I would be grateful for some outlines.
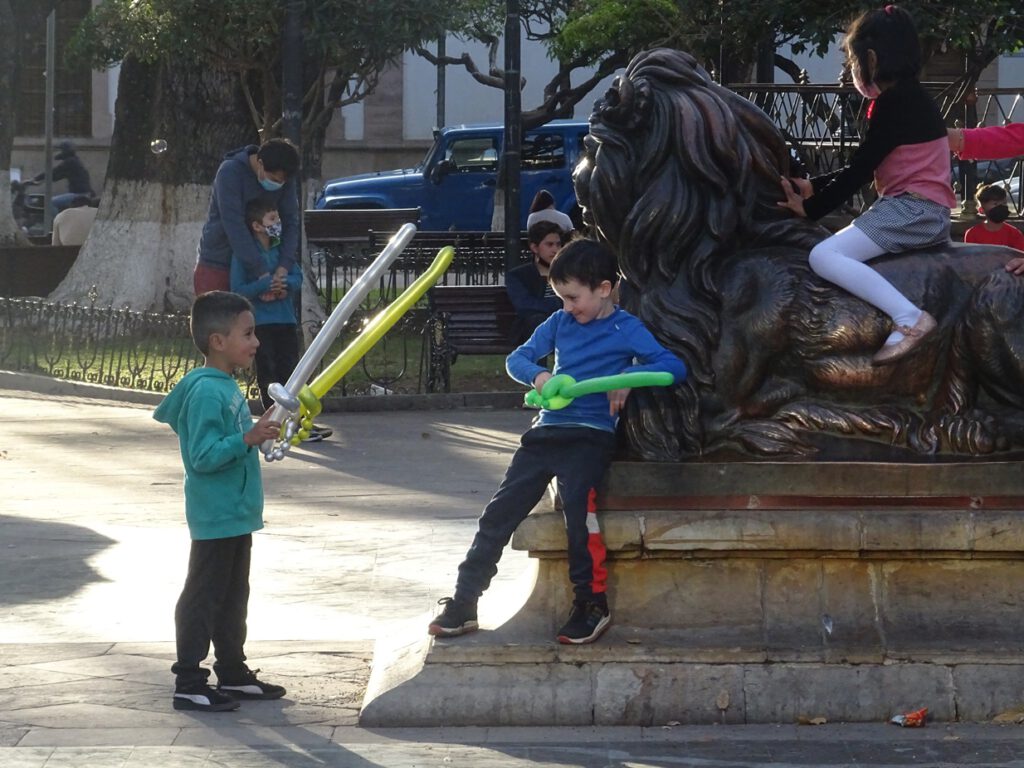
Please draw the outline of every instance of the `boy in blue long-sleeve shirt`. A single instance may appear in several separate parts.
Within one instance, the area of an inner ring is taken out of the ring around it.
[[[577,644],[594,642],[611,622],[606,591],[606,552],[596,516],[595,491],[614,453],[616,420],[631,390],[623,389],[578,397],[562,410],[542,410],[515,453],[500,486],[478,521],[478,530],[464,561],[460,565],[454,596],[440,600],[445,609],[428,626],[430,635],[448,637],[477,630],[477,601],[497,571],[497,563],[514,530],[540,500],[552,478],[556,478],[568,535],[569,575],[574,587],[574,602],[567,621],[556,636],[560,643]],[[660,345],[640,321],[614,304],[612,296],[618,278],[616,258],[607,248],[592,240],[575,240],[561,249],[551,264],[550,279],[564,306],[539,326],[528,341],[507,357],[507,371],[512,378],[539,391],[553,375],[567,374],[577,381],[635,371],[664,371],[673,374],[677,383],[687,375],[683,362]],[[551,372],[536,362],[555,352],[554,368]]]

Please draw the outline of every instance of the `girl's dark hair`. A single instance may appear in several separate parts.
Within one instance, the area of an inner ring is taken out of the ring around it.
[[[564,283],[573,279],[588,286],[591,290],[596,289],[603,281],[608,281],[614,286],[618,280],[618,264],[615,256],[608,247],[594,240],[579,237],[560,249],[552,261],[549,273],[549,280],[554,283]]]
[[[917,79],[922,66],[922,53],[917,31],[911,15],[897,5],[887,5],[882,9],[865,12],[849,25],[843,45],[847,58],[855,60],[865,82],[893,82],[905,79]],[[876,51],[877,65],[872,80],[869,80],[868,49]]]
[[[561,239],[564,233],[557,223],[550,221],[542,220],[534,223],[528,230],[528,243],[538,245],[547,237],[551,234],[557,233]]]
[[[530,205],[529,213],[534,213],[554,206],[555,202],[553,196],[545,189],[540,189],[535,195]]]

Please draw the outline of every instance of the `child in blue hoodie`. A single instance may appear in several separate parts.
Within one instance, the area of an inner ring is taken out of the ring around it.
[[[567,532],[569,571],[575,598],[568,619],[555,636],[563,644],[593,643],[607,628],[611,620],[607,596],[605,549],[596,514],[595,491],[613,455],[618,415],[631,390],[623,389],[581,396],[562,409],[543,409],[531,428],[523,436],[497,492],[482,512],[475,537],[458,571],[454,596],[439,600],[445,609],[428,624],[429,635],[454,637],[477,629],[477,602],[495,574],[502,551],[516,529],[542,497],[552,478],[556,478]],[[536,328],[530,339],[508,356],[506,366],[510,377],[541,392],[551,376],[564,373],[579,381],[628,372],[655,371],[671,372],[677,384],[687,376],[684,363],[659,343],[641,321],[613,303],[618,274],[616,255],[595,240],[577,239],[560,250],[551,262],[549,280],[564,306]],[[538,363],[553,352],[555,361],[552,372]]]
[[[267,410],[274,404],[268,390],[270,383],[286,383],[299,359],[298,328],[293,299],[302,286],[302,273],[298,264],[293,264],[289,271],[282,275],[277,271],[281,260],[280,251],[281,221],[275,202],[267,197],[253,199],[246,206],[245,217],[260,255],[260,266],[257,275],[249,275],[242,259],[233,259],[230,270],[231,290],[245,297],[252,303],[259,346],[256,356],[256,377],[263,407]]]
[[[189,372],[170,392],[153,414],[157,421],[168,424],[178,436],[185,473],[184,489],[186,518],[192,542],[185,585],[175,609],[176,647],[174,708],[180,710],[225,711],[239,708],[238,698],[277,699],[286,693],[283,687],[260,681],[247,666],[243,646],[245,641],[252,532],[262,528],[263,495],[258,446],[278,436],[280,425],[264,414],[254,425],[248,404],[232,374],[235,369],[250,367],[259,345],[251,305],[242,295],[214,290],[197,297],[191,309],[190,330],[193,341],[205,358],[205,365]],[[213,642],[218,689],[208,686],[209,670],[200,667]]]

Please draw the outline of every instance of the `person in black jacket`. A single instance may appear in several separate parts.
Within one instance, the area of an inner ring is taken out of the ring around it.
[[[91,184],[89,173],[78,156],[73,142],[66,140],[61,142],[59,150],[55,157],[58,163],[53,169],[51,178],[54,182],[64,179],[68,181],[68,193],[54,195],[51,199],[51,205],[54,215],[69,207],[79,195],[85,195],[91,198],[95,197]],[[46,177],[45,171],[34,177],[33,181],[38,183]]]
[[[511,341],[518,346],[528,339],[539,324],[545,320],[554,312],[562,309],[562,302],[548,283],[548,272],[552,260],[562,245],[562,230],[555,222],[541,220],[528,228],[528,243],[533,256],[532,262],[516,267],[506,273],[506,289],[510,300],[516,312]]]

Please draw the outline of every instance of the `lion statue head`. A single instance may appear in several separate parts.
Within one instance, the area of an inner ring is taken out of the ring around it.
[[[784,137],[764,112],[753,103],[716,84],[690,54],[672,49],[654,49],[637,55],[593,109],[585,153],[574,173],[575,191],[590,230],[617,253],[624,278],[623,305],[647,323],[662,343],[684,360],[690,373],[688,381],[672,393],[678,407],[629,411],[629,418],[671,418],[674,422],[645,432],[661,434],[680,443],[649,452],[661,456],[695,455],[701,453],[700,392],[715,387],[711,359],[718,337],[720,296],[717,279],[722,260],[750,248],[779,244],[808,248],[823,237],[823,230],[793,217],[777,205],[781,196],[780,177],[789,172],[790,159]]]

